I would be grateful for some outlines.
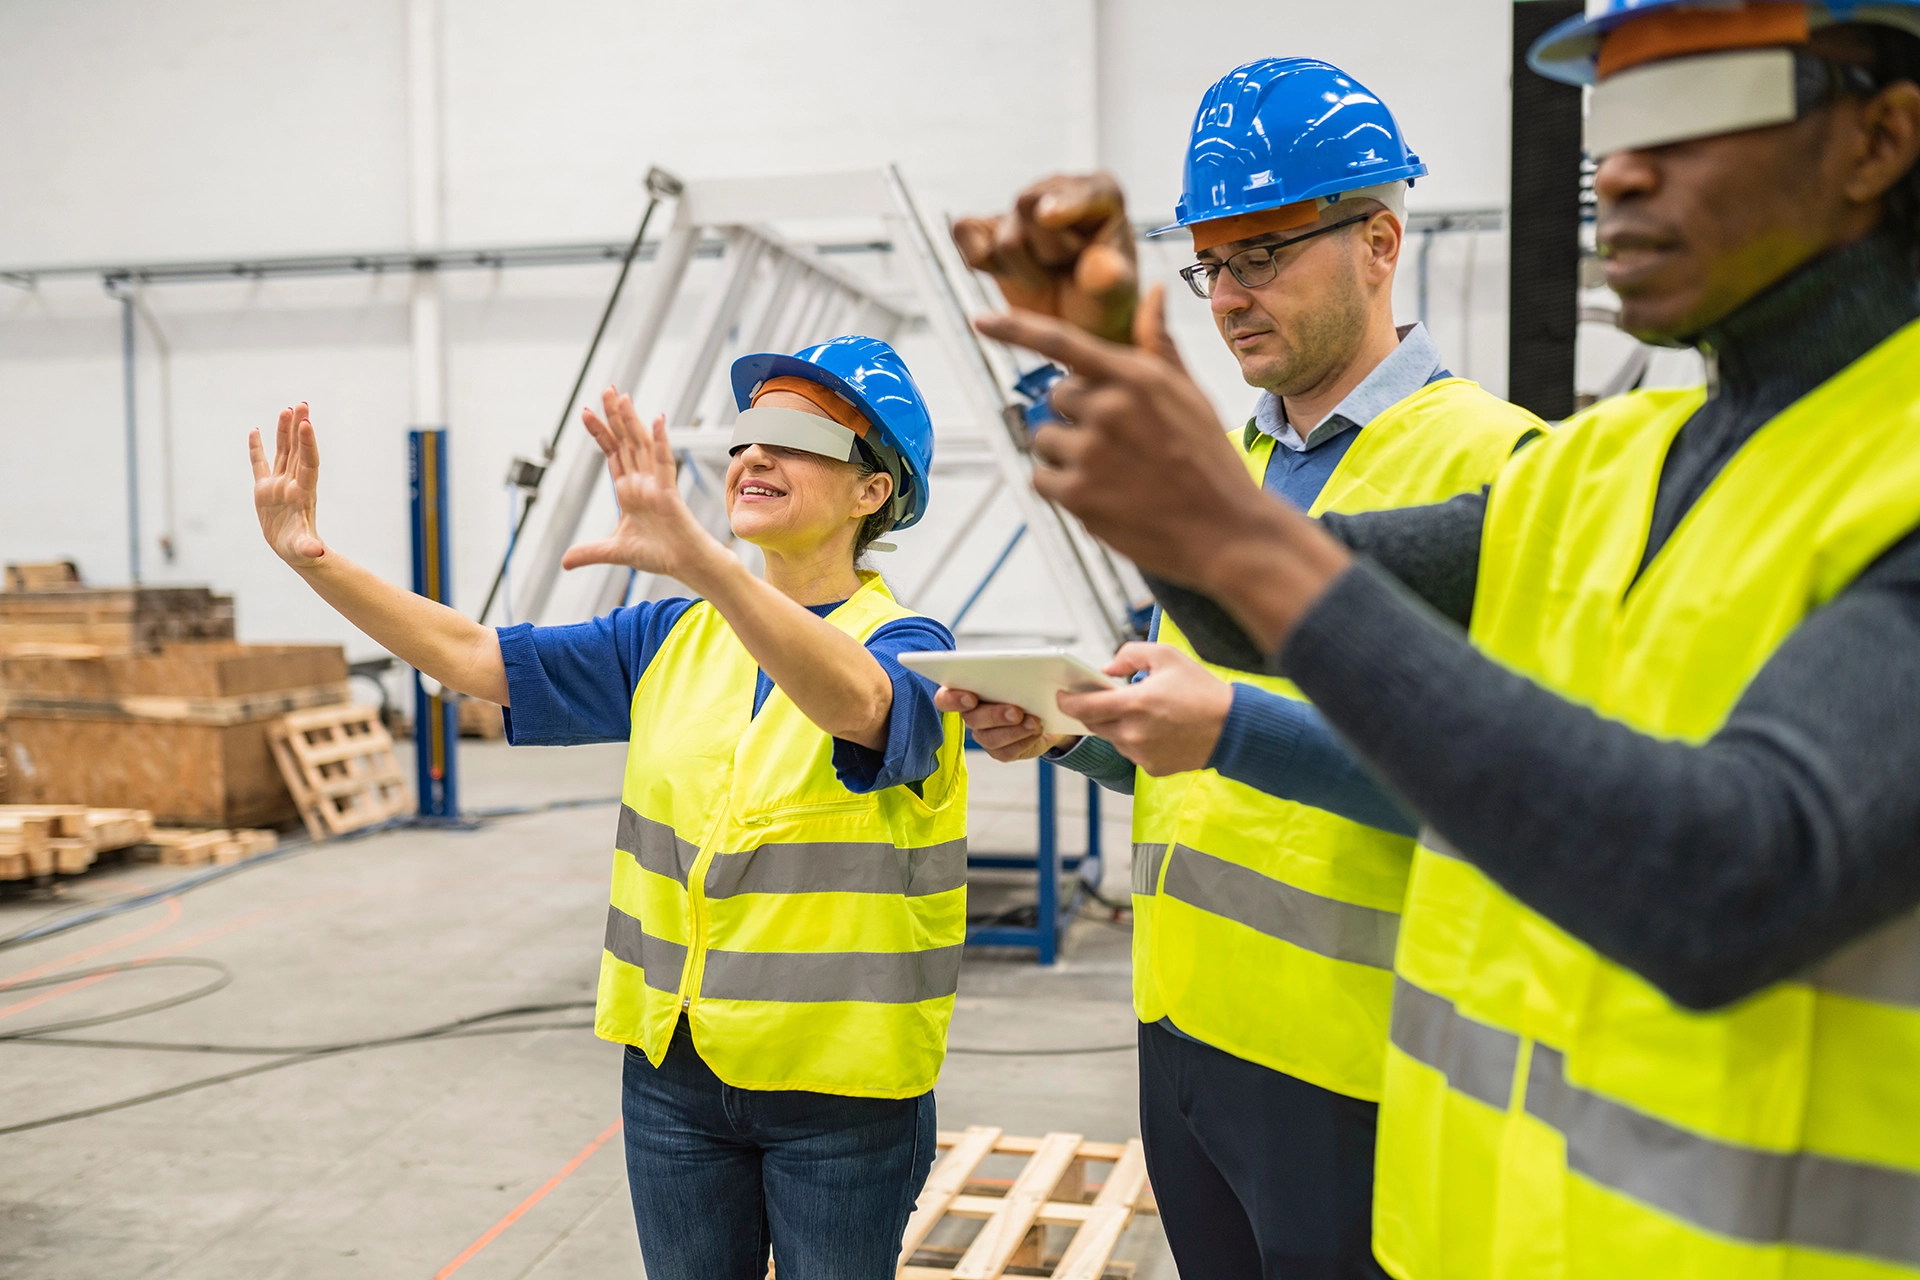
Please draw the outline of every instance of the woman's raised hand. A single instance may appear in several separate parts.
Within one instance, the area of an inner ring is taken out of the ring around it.
[[[319,457],[316,437],[306,401],[279,413],[275,454],[270,464],[266,458],[259,430],[249,433],[249,449],[254,477],[254,500],[263,535],[276,554],[294,568],[306,568],[319,562],[327,551],[318,534],[316,510]]]
[[[605,419],[583,407],[583,421],[606,457],[621,512],[620,521],[610,538],[574,545],[563,555],[562,566],[567,569],[600,563],[624,565],[645,572],[668,575],[692,587],[701,567],[713,561],[714,554],[731,559],[721,544],[701,526],[680,495],[675,462],[669,446],[664,415],[655,418],[650,431],[639,419],[630,398],[610,386],[602,395]]]

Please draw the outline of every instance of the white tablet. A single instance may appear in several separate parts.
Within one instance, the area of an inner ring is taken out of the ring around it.
[[[944,686],[973,693],[985,701],[1014,704],[1040,719],[1045,732],[1056,734],[1086,734],[1090,730],[1058,709],[1054,695],[1058,691],[1085,692],[1117,687],[1120,683],[1063,649],[1034,650],[920,651],[898,655],[906,667]]]

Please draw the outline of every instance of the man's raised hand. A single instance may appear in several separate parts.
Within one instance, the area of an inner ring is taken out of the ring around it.
[[[1259,488],[1231,444],[1206,396],[1181,367],[1154,350],[1165,339],[1151,300],[1141,310],[1144,341],[1132,348],[1105,341],[1056,319],[1019,311],[976,318],[980,333],[1054,359],[1073,371],[1050,392],[1052,406],[1070,426],[1044,425],[1033,437],[1035,491],[1069,510],[1150,576],[1199,590],[1226,608],[1263,652],[1274,652],[1311,604],[1351,564],[1350,554],[1312,522]]]
[[[326,547],[318,535],[316,514],[319,453],[307,402],[280,411],[277,427],[274,458],[268,462],[259,430],[249,432],[249,450],[254,479],[254,500],[263,535],[271,547],[287,564],[298,569],[315,565],[326,555]]]
[[[1051,358],[1073,371],[1052,389],[1052,407],[1073,427],[1045,426],[1035,436],[1035,490],[1078,515],[1091,531],[1134,560],[1145,572],[1199,587],[1200,565],[1223,532],[1260,506],[1260,494],[1228,440],[1210,401],[1175,360],[1158,319],[1158,293],[1140,308],[1142,344],[1127,347],[1097,338],[1057,319],[1017,311],[977,318],[981,333]]]
[[[615,564],[673,577],[692,586],[701,566],[716,552],[725,557],[725,549],[698,523],[679,492],[676,464],[669,446],[664,415],[657,416],[649,429],[641,422],[630,397],[609,386],[602,396],[605,419],[583,407],[583,422],[605,456],[621,512],[619,523],[610,537],[573,546],[563,555],[562,568],[571,569],[593,564]]]
[[[958,219],[952,229],[953,238],[967,265],[992,275],[1011,306],[1059,318],[1098,336],[1121,342],[1127,341],[1138,296],[1138,273],[1132,233],[1120,188],[1109,174],[1056,175],[1030,186],[1017,197],[1013,210],[1005,215]]]

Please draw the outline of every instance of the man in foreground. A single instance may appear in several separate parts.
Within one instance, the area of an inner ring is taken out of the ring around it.
[[[1071,364],[1054,402],[1078,427],[1043,431],[1036,485],[1153,574],[1170,613],[1211,659],[1292,677],[1364,759],[1426,820],[1400,931],[1379,1153],[1374,1247],[1397,1276],[1920,1275],[1920,661],[1920,334],[1915,255],[1920,236],[1920,6],[1714,5],[1614,0],[1537,44],[1534,66],[1561,79],[1597,81],[1589,118],[1603,254],[1626,328],[1645,339],[1692,343],[1708,358],[1708,388],[1636,393],[1597,405],[1513,460],[1486,496],[1314,525],[1230,474],[1205,397],[1173,366],[1036,316],[992,317],[981,330]]]

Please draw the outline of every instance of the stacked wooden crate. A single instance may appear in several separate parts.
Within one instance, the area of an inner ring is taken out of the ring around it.
[[[468,697],[459,700],[457,718],[459,737],[487,740],[505,739],[505,726],[501,706],[481,699]]]
[[[235,634],[233,598],[215,595],[207,587],[87,587],[79,584],[0,592],[0,653],[90,652],[96,656],[151,650],[167,643],[194,640],[231,640]],[[20,571],[31,566],[11,566],[10,579],[43,583],[46,579],[21,577]]]
[[[81,585],[81,577],[76,562],[64,561],[17,564],[6,564],[4,574],[4,590],[12,592],[34,591],[75,587]]]
[[[346,663],[338,645],[276,646],[204,641],[163,644],[156,652],[44,653],[33,644],[0,658],[0,692],[8,738],[10,799],[19,803],[138,807],[168,825],[223,829],[290,825],[299,815],[270,751],[268,728],[287,713],[347,702]]]

